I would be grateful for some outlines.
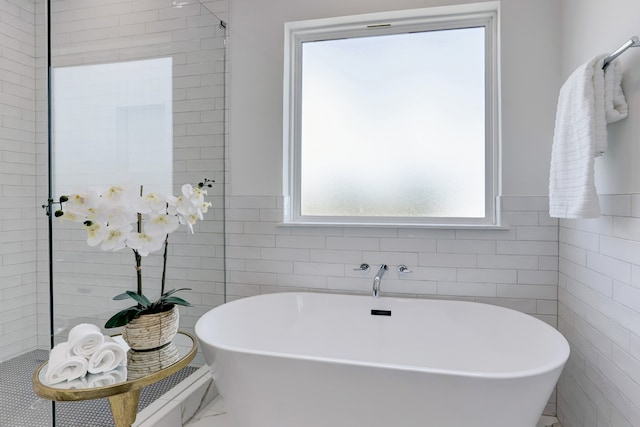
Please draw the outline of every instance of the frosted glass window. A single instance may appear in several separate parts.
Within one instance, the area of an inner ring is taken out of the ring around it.
[[[299,220],[367,222],[471,222],[493,222],[494,163],[492,115],[488,109],[494,97],[491,82],[492,49],[487,49],[491,29],[483,19],[481,24],[452,23],[450,29],[440,21],[436,29],[393,28],[393,23],[383,30],[343,31],[333,34],[325,28],[318,36],[302,34],[294,51],[293,116],[292,195],[294,218]]]
[[[172,57],[134,61],[55,68],[52,73],[53,131],[53,161],[55,194],[64,194],[88,186],[99,186],[130,183],[144,185],[146,191],[155,191],[172,195],[173,164],[172,75]]]

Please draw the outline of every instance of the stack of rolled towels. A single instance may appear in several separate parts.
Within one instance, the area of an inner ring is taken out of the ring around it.
[[[44,380],[51,385],[66,381],[72,383],[70,386],[82,387],[103,386],[127,380],[126,363],[126,349],[109,336],[105,336],[96,325],[85,323],[72,327],[69,333],[68,341],[58,344],[51,350]]]

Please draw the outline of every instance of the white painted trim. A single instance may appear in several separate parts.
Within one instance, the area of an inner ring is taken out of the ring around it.
[[[500,81],[499,2],[486,2],[473,4],[377,13],[285,23],[285,42],[283,96],[283,193],[286,201],[283,211],[283,224],[322,225],[350,225],[359,226],[392,225],[454,227],[500,227],[501,162]],[[299,117],[300,105],[300,79],[295,80],[300,74],[302,41],[348,37],[384,32],[390,33],[417,30],[464,27],[470,25],[483,25],[486,29],[486,47],[491,54],[486,66],[486,140],[485,171],[485,216],[481,218],[369,217],[314,217],[301,215],[300,178],[300,149],[297,145],[300,135]],[[374,31],[370,26],[378,26]]]

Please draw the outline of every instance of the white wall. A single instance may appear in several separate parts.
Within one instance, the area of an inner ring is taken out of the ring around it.
[[[564,427],[627,427],[640,426],[640,303],[640,169],[637,165],[640,155],[640,49],[633,48],[617,59],[623,68],[623,88],[629,104],[629,118],[609,126],[609,151],[596,161],[596,183],[601,200],[603,214],[601,218],[590,220],[560,220],[559,265],[559,327],[571,344],[571,357],[558,386],[558,415]],[[639,35],[640,3],[632,0],[562,0],[561,76],[563,80],[580,64],[597,54],[611,52],[632,36]]]
[[[13,0],[3,2],[0,8],[0,98],[0,343],[0,362],[36,347],[36,246],[35,213],[35,135],[36,127],[35,100],[36,96],[35,45],[35,6],[33,1]]]
[[[374,12],[395,9],[407,9],[469,2],[457,0],[405,0],[392,2],[381,0],[330,0],[319,2],[312,0],[276,0],[267,2],[256,0],[235,0],[230,3],[230,17],[233,24],[230,28],[231,87],[230,92],[230,178],[232,195],[282,195],[282,135],[283,24],[289,21]],[[502,105],[503,187],[505,195],[547,195],[548,167],[558,86],[558,2],[553,0],[502,0],[501,6],[502,80]]]

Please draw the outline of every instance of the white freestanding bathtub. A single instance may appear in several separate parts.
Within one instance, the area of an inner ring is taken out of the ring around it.
[[[282,293],[250,297],[225,304],[206,313],[198,320],[195,329],[216,384],[237,427],[535,427],[569,355],[569,344],[558,331],[534,317],[502,307],[470,302],[390,298],[308,293]]]

